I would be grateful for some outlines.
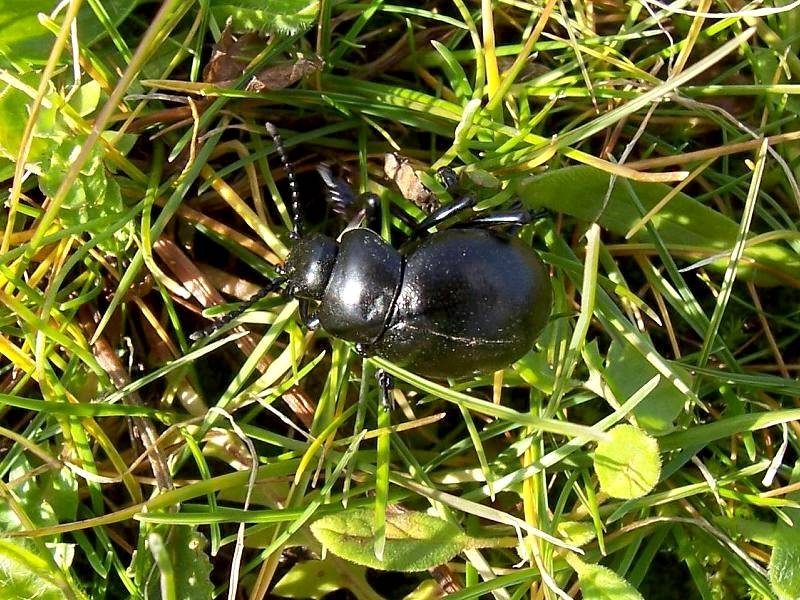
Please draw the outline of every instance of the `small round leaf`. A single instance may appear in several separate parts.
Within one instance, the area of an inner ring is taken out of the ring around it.
[[[608,568],[597,564],[585,563],[573,555],[567,560],[577,572],[584,600],[643,600],[642,596],[630,583]]]
[[[378,570],[411,572],[425,570],[445,562],[469,546],[469,538],[454,525],[441,519],[419,512],[406,512],[402,513],[386,511],[386,542],[383,559],[378,561],[374,553],[374,512],[371,508],[349,510],[320,518],[310,526],[314,536],[332,553],[351,562]]]
[[[628,499],[638,498],[650,492],[659,480],[661,467],[658,444],[656,440],[639,429],[630,425],[620,425],[609,431],[610,439],[599,442],[594,457],[594,467],[598,477],[602,491],[615,498]]]

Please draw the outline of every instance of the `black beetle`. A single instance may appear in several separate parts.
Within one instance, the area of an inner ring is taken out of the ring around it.
[[[275,126],[266,125],[284,165],[291,191],[294,245],[278,277],[246,303],[191,338],[200,339],[238,316],[257,300],[285,285],[285,293],[300,300],[301,315],[310,329],[320,325],[328,334],[354,343],[359,354],[380,356],[423,376],[434,378],[455,378],[502,369],[529,352],[550,314],[552,294],[548,273],[535,251],[514,237],[491,228],[529,223],[532,215],[525,211],[486,214],[463,222],[456,227],[428,234],[428,229],[470,209],[477,202],[474,194],[465,196],[431,214],[415,230],[408,242],[398,252],[371,229],[357,226],[346,230],[337,240],[321,234],[301,235],[300,204],[294,174]],[[339,213],[361,204],[358,221],[365,215],[369,224],[379,203],[377,197],[367,193],[356,199],[349,187],[324,168],[319,169],[328,189],[329,200]]]

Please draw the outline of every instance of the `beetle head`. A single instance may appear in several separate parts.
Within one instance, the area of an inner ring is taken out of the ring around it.
[[[293,296],[304,299],[315,300],[321,300],[331,274],[338,250],[338,243],[332,238],[319,234],[298,238],[284,265],[284,270],[287,280],[289,293]]]

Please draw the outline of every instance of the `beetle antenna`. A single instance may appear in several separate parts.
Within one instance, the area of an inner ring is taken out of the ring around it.
[[[201,330],[193,332],[188,338],[192,341],[196,341],[209,336],[229,323],[237,318],[254,304],[272,292],[276,290],[287,281],[285,278],[276,278],[263,287],[246,301],[242,303],[236,308],[217,320],[207,327]]]
[[[291,197],[291,216],[293,228],[292,234],[295,239],[301,237],[301,226],[300,201],[294,169],[292,163],[288,159],[282,138],[276,126],[270,122],[266,122],[265,127],[272,139],[285,171],[286,171]]]

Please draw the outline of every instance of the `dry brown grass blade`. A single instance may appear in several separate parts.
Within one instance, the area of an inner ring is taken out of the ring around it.
[[[628,167],[635,169],[642,169],[661,168],[676,165],[686,164],[691,162],[756,150],[761,146],[761,138],[747,141],[675,155],[641,160],[628,163]],[[767,143],[771,146],[782,143],[794,142],[800,140],[800,130],[767,137]]]
[[[195,298],[204,308],[224,303],[224,299],[211,284],[208,279],[174,242],[162,237],[154,245],[154,250],[170,269],[178,280]],[[301,422],[310,428],[314,412],[314,404],[309,397],[301,388],[294,386],[283,395],[284,400]],[[255,349],[257,342],[255,337],[252,333],[236,340],[236,345],[245,356],[250,356]],[[264,374],[272,361],[270,355],[264,355],[258,362],[257,369]],[[241,327],[236,330],[245,331]]]
[[[165,456],[158,445],[156,428],[149,418],[136,416],[131,418],[134,436],[140,440],[148,455],[151,469],[157,482],[158,489],[163,492],[174,488],[169,467]],[[117,389],[121,389],[129,385],[131,381],[128,373],[104,335],[100,335],[92,345],[92,353],[106,372]],[[91,310],[87,305],[83,305],[79,311],[79,317],[80,323],[88,338],[92,338],[95,326],[99,320],[99,314]],[[125,397],[125,403],[139,407],[145,405],[138,392],[134,391]]]

